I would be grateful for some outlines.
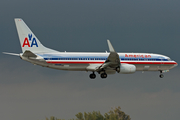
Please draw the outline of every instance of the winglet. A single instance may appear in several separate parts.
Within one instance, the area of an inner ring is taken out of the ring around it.
[[[107,41],[110,53],[111,52],[115,52],[115,51],[110,41],[108,39]]]

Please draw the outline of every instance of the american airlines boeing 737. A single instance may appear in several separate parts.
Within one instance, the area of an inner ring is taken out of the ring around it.
[[[13,53],[3,52],[5,54],[20,56],[20,58],[33,64],[60,70],[79,71],[89,71],[93,72],[88,76],[92,79],[96,79],[96,73],[100,74],[101,78],[106,78],[108,73],[109,74],[113,74],[117,73],[128,74],[134,73],[137,71],[159,71],[160,73],[159,77],[163,79],[163,72],[167,72],[178,65],[177,63],[166,56],[158,54],[142,53],[117,53],[108,39],[107,42],[109,48],[109,52],[102,53],[82,52],[61,52],[54,50],[48,48],[42,45],[41,43],[25,23],[22,19],[16,17],[15,22],[22,50],[22,53],[18,54]]]

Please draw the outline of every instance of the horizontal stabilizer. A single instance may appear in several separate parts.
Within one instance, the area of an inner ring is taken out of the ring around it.
[[[28,50],[26,50],[23,54],[22,56],[27,57],[37,57],[37,55],[36,55],[30,51]]]
[[[3,54],[13,55],[16,56],[21,56],[19,54],[15,53],[13,53],[3,52]]]

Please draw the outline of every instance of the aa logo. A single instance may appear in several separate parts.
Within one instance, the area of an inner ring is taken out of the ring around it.
[[[36,40],[36,38],[32,37],[32,34],[28,34],[28,38],[27,37],[24,40],[22,47],[23,47],[27,45],[28,47],[33,47],[35,45],[36,47],[38,47],[38,45]],[[28,39],[29,38],[29,39]]]

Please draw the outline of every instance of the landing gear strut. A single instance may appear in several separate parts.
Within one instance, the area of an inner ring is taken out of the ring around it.
[[[162,71],[160,71],[160,73],[159,77],[162,78],[164,77],[164,74],[163,76]]]
[[[88,76],[92,79],[95,79],[96,77],[95,73],[93,71],[93,73]]]

